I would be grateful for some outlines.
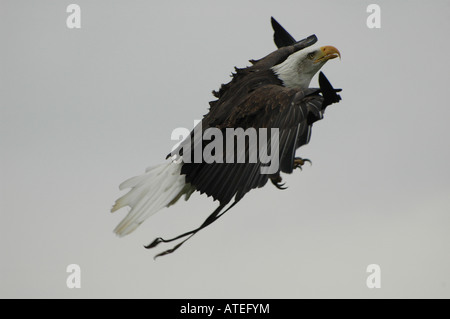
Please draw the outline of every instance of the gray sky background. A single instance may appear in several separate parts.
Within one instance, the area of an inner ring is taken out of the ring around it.
[[[375,298],[450,297],[450,152],[449,61],[450,1],[373,1],[381,6],[381,29],[366,28],[366,7],[371,1],[81,1],[73,1],[81,6],[81,30],[71,30],[66,27],[68,1],[0,1],[1,60],[0,65],[0,180],[1,246],[0,297],[87,298],[99,297],[170,298]],[[109,210],[120,193],[117,186],[125,179],[142,173],[146,167],[162,162],[174,143],[169,136],[176,127],[191,127],[207,110],[212,91],[228,80],[234,66],[243,67],[274,50],[270,20],[272,14],[297,39],[316,33],[320,45],[334,45],[341,51],[342,59],[328,62],[323,70],[334,86],[343,88],[342,102],[328,108],[324,119],[314,125],[311,142],[296,153],[313,161],[313,165],[284,178],[289,188],[282,192],[269,185],[249,193],[231,212],[195,236],[175,254],[153,261],[154,254],[165,248],[148,251],[142,247],[158,236],[169,237],[194,228],[218,205],[210,199],[196,194],[190,200],[159,212],[129,236],[119,240],[111,231],[126,214],[126,208],[110,215]],[[66,266],[73,263],[81,266],[81,289],[66,288]],[[370,264],[381,265],[381,289],[366,288],[366,267]]]

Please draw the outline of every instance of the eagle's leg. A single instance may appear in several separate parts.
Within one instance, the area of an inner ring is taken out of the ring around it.
[[[302,166],[306,163],[304,162],[309,162],[311,165],[312,163],[309,159],[305,159],[298,157],[297,156],[294,160],[294,169],[299,168],[301,169],[299,170],[302,170]]]
[[[286,184],[285,183],[281,184],[282,179],[280,175],[279,174],[273,177],[270,177],[271,181],[274,185],[276,187],[281,190],[287,189],[287,187],[282,187]]]
[[[236,199],[225,211],[221,212],[224,207],[228,204],[228,202],[222,203],[216,209],[203,223],[201,226],[191,231],[185,233],[173,238],[167,240],[160,237],[156,238],[153,242],[148,245],[143,247],[148,249],[152,248],[162,243],[166,243],[171,242],[184,237],[188,237],[182,241],[171,249],[165,251],[159,254],[155,255],[154,259],[155,258],[169,254],[173,253],[175,251],[183,244],[193,236],[199,231],[211,224],[219,218],[239,202],[240,199]]]

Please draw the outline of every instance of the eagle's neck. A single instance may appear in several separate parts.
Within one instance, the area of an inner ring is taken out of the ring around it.
[[[316,72],[311,72],[307,70],[303,67],[302,63],[304,56],[304,52],[300,51],[289,56],[286,60],[279,64],[272,67],[272,69],[275,74],[283,83],[285,87],[291,88],[306,89],[309,87],[311,80]]]

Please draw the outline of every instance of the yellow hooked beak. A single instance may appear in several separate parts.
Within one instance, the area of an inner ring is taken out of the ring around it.
[[[338,57],[341,58],[340,51],[339,53],[338,49],[332,46],[324,46],[319,49],[320,52],[316,60],[314,60],[314,63],[325,62],[328,60],[333,59]]]

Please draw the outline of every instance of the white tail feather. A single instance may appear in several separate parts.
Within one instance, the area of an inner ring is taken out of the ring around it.
[[[145,174],[130,178],[119,185],[120,190],[131,188],[128,193],[119,198],[111,210],[113,212],[123,207],[128,206],[132,208],[127,215],[117,226],[113,231],[119,236],[125,236],[133,231],[146,219],[161,209],[168,206],[176,197],[179,197],[185,186],[185,175],[180,175],[182,163],[170,162],[148,168]]]

